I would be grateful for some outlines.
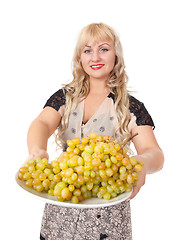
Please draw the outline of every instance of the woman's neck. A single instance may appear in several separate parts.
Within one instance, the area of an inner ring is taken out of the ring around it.
[[[110,91],[108,87],[106,86],[106,82],[104,81],[98,80],[94,80],[90,79],[90,91],[89,93],[94,95],[99,94],[97,95],[102,94],[106,94],[108,95]]]

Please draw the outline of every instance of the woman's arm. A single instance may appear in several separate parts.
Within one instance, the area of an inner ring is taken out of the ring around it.
[[[32,123],[28,131],[27,139],[27,143],[30,156],[35,158],[40,157],[47,157],[48,159],[47,149],[47,145],[48,139],[54,132],[57,128],[60,122],[61,118],[60,114],[54,109],[50,107],[45,107],[41,113],[39,115]]]
[[[138,126],[134,128],[133,127],[132,134],[138,133],[138,137],[137,135],[133,140],[134,145],[138,155],[133,157],[136,159],[140,160],[144,162],[144,166],[142,172],[139,173],[139,180],[137,181],[137,185],[134,187],[133,192],[130,198],[130,199],[134,198],[137,193],[139,192],[140,188],[144,185],[145,181],[146,174],[154,173],[162,169],[164,162],[164,157],[163,153],[158,144],[155,137],[151,126]]]
[[[138,137],[137,135],[133,140],[134,145],[136,149],[139,158],[140,157],[141,158],[145,165],[146,169],[146,173],[153,173],[158,171],[162,169],[164,161],[164,157],[163,153],[158,144],[154,135],[154,133],[151,126],[138,126],[134,128],[133,127],[132,134],[138,133]]]

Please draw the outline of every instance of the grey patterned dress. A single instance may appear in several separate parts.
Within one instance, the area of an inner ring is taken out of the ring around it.
[[[131,216],[130,207],[130,201],[125,201],[120,204],[108,207],[98,208],[68,208],[46,203],[42,220],[40,239],[44,240],[99,240],[103,239],[110,240],[131,240],[132,238]],[[100,134],[113,136],[114,130],[118,123],[114,107],[114,96],[111,92],[103,102],[95,113],[87,123],[82,125],[84,106],[84,101],[80,101],[77,107],[70,117],[68,127],[62,136],[64,140],[71,139],[76,136],[83,137],[88,136],[92,132],[96,132],[99,136]],[[149,125],[155,127],[152,119],[142,102],[131,96],[129,96],[130,104],[129,110],[131,115],[131,120],[129,124],[129,130],[131,131],[133,127],[143,125]],[[66,102],[64,91],[61,89],[50,97],[44,107],[52,107],[58,111],[61,116],[63,115],[64,109]],[[119,134],[115,137],[120,141]]]

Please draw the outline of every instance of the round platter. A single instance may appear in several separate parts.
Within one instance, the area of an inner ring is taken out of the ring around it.
[[[87,199],[77,204],[74,204],[69,201],[63,202],[57,200],[55,196],[51,196],[47,193],[41,192],[40,193],[31,188],[26,187],[24,183],[26,183],[23,181],[18,179],[18,173],[17,171],[15,178],[16,181],[19,186],[29,194],[32,196],[33,196],[48,203],[57,205],[65,207],[84,208],[96,208],[105,207],[109,206],[116,205],[126,200],[131,196],[132,192],[126,192],[116,197],[109,200],[106,200],[97,198],[93,198]]]

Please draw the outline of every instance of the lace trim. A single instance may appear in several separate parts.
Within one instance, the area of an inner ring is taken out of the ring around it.
[[[130,105],[129,109],[131,113],[133,113],[136,117],[136,123],[138,126],[143,125],[149,125],[153,127],[154,130],[155,126],[154,123],[150,115],[142,102],[141,102],[134,97],[133,96],[129,96]]]
[[[49,98],[44,106],[44,108],[48,106],[53,108],[57,111],[59,110],[61,106],[65,105],[66,101],[65,94],[63,89],[60,89],[56,92]]]

